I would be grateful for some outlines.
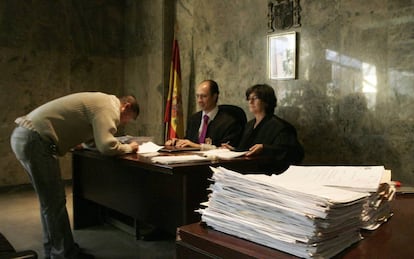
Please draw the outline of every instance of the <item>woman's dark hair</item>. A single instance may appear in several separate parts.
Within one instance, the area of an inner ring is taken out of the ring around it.
[[[274,109],[276,108],[277,104],[277,98],[275,94],[274,89],[270,86],[266,84],[257,84],[250,87],[246,90],[246,99],[248,99],[251,94],[254,93],[265,105],[265,111],[267,115],[272,114],[274,114]]]

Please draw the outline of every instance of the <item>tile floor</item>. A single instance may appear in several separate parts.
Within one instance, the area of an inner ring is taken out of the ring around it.
[[[175,258],[175,240],[155,241],[145,241],[137,240],[134,236],[111,225],[107,224],[101,226],[93,227],[74,231],[74,236],[76,241],[85,251],[94,255],[98,259],[165,259]],[[30,249],[38,252],[39,258],[43,258],[41,225],[37,198],[31,186],[17,186],[19,187],[4,188],[0,189],[0,231],[18,251]],[[70,185],[66,188],[67,198],[67,207],[70,218],[72,221],[72,190]]]

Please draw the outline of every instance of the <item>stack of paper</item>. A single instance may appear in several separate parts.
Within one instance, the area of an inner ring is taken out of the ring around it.
[[[371,194],[368,200],[364,205],[361,217],[362,223],[362,228],[368,230],[373,230],[377,229],[380,225],[388,220],[393,214],[392,210],[391,203],[395,198],[396,189],[394,185],[389,183],[381,183],[377,191]]]
[[[220,167],[212,168],[214,184],[209,187],[212,191],[208,202],[202,204],[206,208],[198,210],[202,215],[202,220],[209,226],[217,230],[292,254],[300,257],[311,258],[317,257],[328,258],[333,256],[352,244],[360,240],[361,216],[364,206],[368,201],[372,190],[377,190],[384,171],[384,167],[334,167],[291,167],[284,173],[280,175],[244,175]]]
[[[284,174],[272,176],[280,181],[286,181],[293,182],[302,181],[314,185],[330,186],[360,192],[365,192],[371,194],[364,204],[361,214],[362,223],[361,228],[369,230],[375,230],[383,223],[387,221],[392,216],[391,203],[395,197],[395,188],[391,180],[391,171],[386,169],[382,166],[291,166]]]

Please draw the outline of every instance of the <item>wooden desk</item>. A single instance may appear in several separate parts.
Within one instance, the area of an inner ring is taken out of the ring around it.
[[[350,259],[359,258],[412,258],[414,254],[414,195],[398,195],[396,200],[392,202],[394,214],[390,220],[374,231],[362,231],[364,239],[341,252],[334,258],[346,258]],[[178,236],[176,245],[177,259],[183,258],[224,258],[228,259],[235,258],[239,259],[250,258],[258,258],[262,259],[271,258],[296,258],[295,256],[245,240],[222,233],[203,226],[199,222],[178,228]]]
[[[201,216],[193,211],[199,208],[200,202],[207,200],[207,188],[210,183],[208,179],[212,173],[208,166],[224,166],[232,170],[257,171],[258,165],[263,161],[270,161],[265,158],[249,158],[243,157],[230,160],[200,162],[186,164],[164,165],[151,163],[150,159],[135,154],[131,154],[120,157],[108,157],[92,151],[74,151],[72,155],[73,185],[73,212],[74,228],[77,229],[98,224],[103,221],[102,216],[105,208],[109,208],[134,219],[152,224],[175,235],[177,227],[199,221]]]

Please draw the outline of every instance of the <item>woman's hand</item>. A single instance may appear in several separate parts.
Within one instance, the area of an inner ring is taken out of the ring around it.
[[[231,150],[235,150],[235,148],[227,143],[222,143],[221,146],[221,148],[225,148]]]
[[[80,150],[84,149],[84,146],[82,142],[81,144],[79,144],[74,147],[73,146],[73,150]]]
[[[263,152],[263,144],[257,144],[253,145],[253,146],[248,149],[250,150],[246,153],[246,157],[247,156],[257,155]]]

